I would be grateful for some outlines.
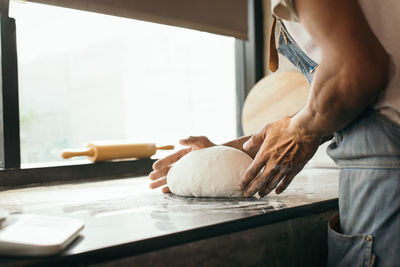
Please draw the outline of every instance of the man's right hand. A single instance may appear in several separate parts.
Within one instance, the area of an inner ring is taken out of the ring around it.
[[[188,147],[178,151],[162,159],[156,161],[153,165],[153,171],[150,173],[149,178],[154,181],[150,183],[150,188],[154,189],[163,186],[167,184],[167,174],[172,165],[181,158],[188,153],[192,151],[217,145],[213,143],[206,137],[202,136],[197,136],[195,137],[191,136],[191,137],[179,141],[180,144]],[[170,193],[170,189],[166,186],[162,188],[162,193]]]

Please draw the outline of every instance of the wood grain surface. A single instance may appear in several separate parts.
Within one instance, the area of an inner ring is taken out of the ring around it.
[[[267,124],[286,116],[292,115],[302,108],[306,103],[309,90],[309,85],[302,73],[289,71],[291,72],[281,72],[270,74],[259,81],[251,90],[245,101],[242,113],[242,117],[243,131],[245,135],[253,134],[259,131]]]

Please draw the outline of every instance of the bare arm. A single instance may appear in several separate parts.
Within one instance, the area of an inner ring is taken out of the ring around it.
[[[313,39],[322,51],[322,59],[316,71],[312,85],[309,98],[305,107],[292,117],[287,117],[270,124],[257,134],[250,138],[244,145],[245,150],[251,150],[256,147],[260,147],[251,165],[244,174],[238,186],[246,196],[250,196],[257,192],[261,195],[266,195],[274,189],[279,193],[286,189],[295,176],[314,154],[321,143],[334,132],[344,127],[356,118],[367,106],[373,102],[385,86],[387,82],[389,69],[389,57],[370,28],[361,10],[357,0],[295,0],[296,8],[301,21]]]
[[[310,96],[306,105],[295,117],[294,122],[308,127],[307,131],[315,132],[321,135],[327,135],[342,128],[355,119],[379,94],[386,84],[388,76],[389,59],[387,54],[368,25],[357,0],[296,0],[296,6],[301,22],[322,51],[322,59],[315,74]]]

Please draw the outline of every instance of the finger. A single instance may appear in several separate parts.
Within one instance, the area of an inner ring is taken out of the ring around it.
[[[281,193],[287,188],[294,178],[298,173],[300,171],[295,171],[286,176],[277,187],[275,190],[276,193],[279,194]]]
[[[207,137],[203,136],[190,136],[189,138],[183,139],[179,141],[180,144],[185,146],[189,146],[197,148],[202,148],[211,146],[216,145],[210,141]]]
[[[265,168],[249,185],[244,192],[244,196],[248,197],[253,195],[258,192],[262,189],[270,182],[272,178],[276,176],[279,171],[278,167],[273,167],[275,168],[269,169]]]
[[[274,177],[270,177],[268,182],[264,185],[264,188],[258,193],[261,197],[266,195],[270,193],[279,183],[286,176],[293,171],[284,164],[282,164],[285,160],[286,155],[295,147],[295,143],[289,140],[289,141],[283,144],[287,145],[287,146],[281,155],[274,161],[276,162],[275,167],[277,167],[279,171],[279,173],[274,174]]]
[[[180,150],[162,159],[156,161],[153,165],[153,170],[161,170],[169,166],[177,161],[186,154],[191,151],[191,148],[187,148]]]
[[[280,181],[286,177],[290,172],[291,174],[291,170],[284,166],[278,165],[280,167],[277,167],[278,171],[278,172],[273,175],[275,177],[271,177],[268,183],[266,183],[264,187],[261,191],[262,196],[264,196],[268,194],[278,185]]]
[[[166,194],[168,193],[172,193],[171,192],[168,186],[166,186],[162,188],[162,192]]]
[[[259,132],[259,133],[254,135],[248,140],[243,144],[243,148],[246,150],[250,150],[256,147],[260,147],[263,142],[265,138],[264,132]]]
[[[283,172],[281,171],[277,173],[272,177],[270,179],[259,192],[259,194],[262,198],[263,197],[269,194],[279,183],[286,175],[286,172]]]
[[[238,187],[239,190],[243,190],[249,185],[252,180],[256,178],[256,177],[264,166],[265,166],[265,162],[269,159],[268,158],[264,159],[261,159],[260,153],[257,153],[254,159],[242,176],[242,177],[239,182]]]
[[[166,177],[164,177],[154,182],[150,183],[150,188],[154,189],[166,184],[167,184],[167,180]]]
[[[171,167],[172,166],[169,166],[161,170],[157,170],[153,171],[149,174],[149,178],[152,180],[156,180],[167,175]]]
[[[180,144],[186,146],[190,146],[195,145],[199,142],[203,141],[208,140],[206,137],[202,136],[189,136],[188,138],[180,140],[179,143]]]

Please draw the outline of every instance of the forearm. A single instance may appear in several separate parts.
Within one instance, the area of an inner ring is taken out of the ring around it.
[[[360,115],[367,106],[372,104],[386,84],[384,77],[364,77],[368,75],[359,75],[359,71],[343,70],[344,61],[339,67],[334,64],[327,64],[323,61],[320,65],[318,70],[315,74],[315,79],[312,85],[310,96],[306,105],[302,110],[293,117],[293,123],[303,125],[310,132],[314,132],[321,137],[325,137],[330,135],[336,131],[343,128]],[[372,65],[370,70],[365,73],[373,73],[375,70]],[[383,68],[386,66],[379,66]]]
[[[328,0],[324,1],[314,0],[296,0],[296,8],[302,23],[320,48],[322,52],[322,59],[316,71],[312,85],[310,96],[306,105],[300,112],[293,117],[293,124],[303,126],[307,132],[311,132],[320,136],[326,136],[344,127],[352,121],[369,105],[373,102],[385,86],[388,78],[389,60],[386,52],[368,25],[356,0]]]

